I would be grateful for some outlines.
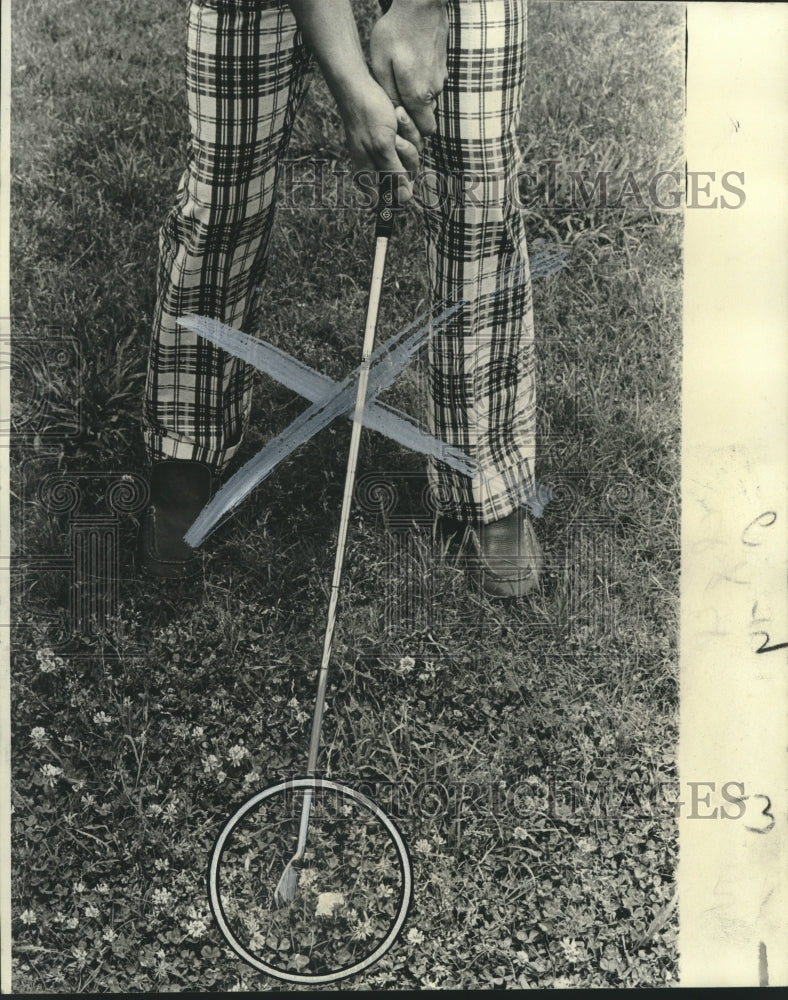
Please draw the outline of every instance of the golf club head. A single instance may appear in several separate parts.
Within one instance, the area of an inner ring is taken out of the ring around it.
[[[298,873],[291,861],[286,865],[278,884],[274,892],[274,904],[277,909],[290,904],[295,897],[298,884]]]

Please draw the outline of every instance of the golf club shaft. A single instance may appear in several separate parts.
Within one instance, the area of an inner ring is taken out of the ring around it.
[[[371,357],[374,345],[388,241],[391,232],[393,193],[391,182],[381,184],[378,212],[375,251],[362,352],[349,451],[327,620],[310,743],[307,772],[310,777],[315,775],[318,756],[338,600],[355,478]],[[307,789],[304,794],[298,843],[295,860],[301,860],[305,849],[313,790]]]
[[[313,775],[317,762],[329,665],[331,654],[337,607],[354,486],[362,423],[369,371],[369,362],[374,342],[388,240],[386,236],[377,239],[370,292],[362,360],[358,383],[338,537],[326,628],[308,761],[308,775]]]

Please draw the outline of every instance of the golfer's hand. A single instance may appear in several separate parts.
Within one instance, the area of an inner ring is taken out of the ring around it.
[[[338,106],[345,128],[349,150],[355,171],[370,171],[395,175],[397,179],[395,194],[399,204],[406,204],[413,196],[412,178],[419,172],[419,160],[423,145],[419,131],[403,107],[395,108],[386,93],[368,74],[366,81],[349,92],[338,96]]]
[[[446,0],[393,0],[391,9],[378,20],[373,29],[370,42],[370,55],[373,74],[394,104],[405,108],[422,136],[432,135],[437,129],[435,113],[437,99],[445,86],[447,75],[448,13]]]

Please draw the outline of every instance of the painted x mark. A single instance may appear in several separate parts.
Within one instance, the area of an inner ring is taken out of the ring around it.
[[[184,537],[189,546],[198,547],[219,524],[285,458],[339,416],[352,417],[360,365],[339,383],[323,375],[267,342],[205,317],[186,315],[178,323],[272,377],[310,401],[312,405],[295,419],[284,432],[273,439],[225,483],[201,512]],[[465,303],[459,301],[432,318],[426,313],[377,348],[372,354],[367,396],[362,423],[408,448],[432,455],[468,477],[477,474],[476,464],[461,450],[446,444],[421,429],[407,414],[376,399],[377,394],[391,385],[432,333],[440,332]]]
[[[339,416],[352,417],[360,365],[339,383],[320,373],[267,342],[209,318],[188,314],[178,320],[179,324],[297,392],[312,404],[223,485],[200,513],[183,538],[189,546],[197,548],[279,463]],[[460,300],[439,311],[426,312],[375,350],[372,355],[363,425],[381,433],[407,448],[432,456],[464,475],[474,477],[480,473],[477,464],[460,449],[446,444],[425,431],[407,414],[378,400],[376,396],[391,385],[430,336],[441,332],[465,303]],[[561,248],[541,247],[530,263],[530,278],[552,273],[563,269],[566,254]],[[508,290],[528,280],[529,273],[521,268],[512,268],[503,278]],[[538,515],[548,497],[538,486],[536,495],[525,500]]]

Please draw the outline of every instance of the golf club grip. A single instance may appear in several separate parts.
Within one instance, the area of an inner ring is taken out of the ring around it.
[[[375,234],[376,238],[389,238],[393,235],[396,181],[394,174],[385,174],[380,177],[378,192],[378,200],[376,210],[376,225]]]

